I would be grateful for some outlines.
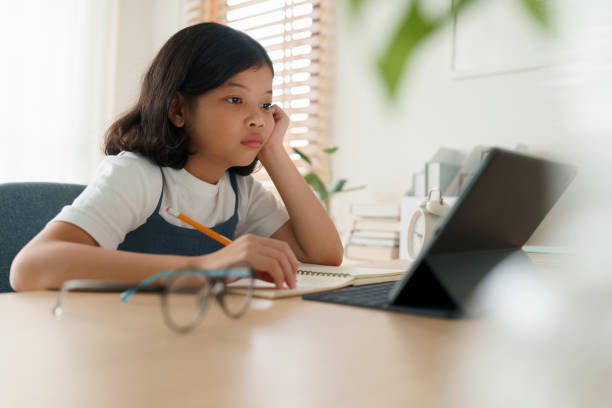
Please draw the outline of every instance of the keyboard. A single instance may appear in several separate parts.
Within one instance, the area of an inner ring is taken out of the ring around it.
[[[308,300],[362,307],[368,308],[381,309],[388,311],[404,313],[409,313],[447,318],[454,317],[459,317],[463,314],[458,310],[441,307],[420,305],[393,305],[388,302],[388,295],[397,282],[385,282],[383,283],[359,286],[353,286],[325,292],[304,295],[303,299]]]
[[[303,296],[304,299],[324,302],[335,303],[379,309],[389,309],[388,295],[392,288],[396,282],[383,282],[385,283],[359,286],[353,286],[331,291],[324,292],[306,295]]]

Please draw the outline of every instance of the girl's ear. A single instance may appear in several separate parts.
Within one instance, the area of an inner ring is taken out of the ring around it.
[[[171,102],[168,114],[169,119],[176,127],[180,128],[185,125],[186,103],[185,97],[181,93],[177,92],[173,98]]]

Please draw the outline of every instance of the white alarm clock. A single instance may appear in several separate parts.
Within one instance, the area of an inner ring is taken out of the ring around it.
[[[439,189],[432,189],[429,193],[427,199],[423,201],[411,217],[408,225],[407,238],[406,242],[407,246],[408,255],[413,261],[417,256],[433,232],[435,225],[440,218],[447,213],[450,207],[443,199]],[[440,194],[439,199],[431,199],[432,193],[437,190]]]

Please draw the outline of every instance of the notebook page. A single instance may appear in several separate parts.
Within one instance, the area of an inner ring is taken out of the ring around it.
[[[396,269],[385,268],[346,266],[332,266],[302,263],[298,265],[298,270],[309,271],[313,271],[323,273],[348,275],[353,276],[357,279],[368,278],[373,278],[387,276],[401,276],[407,269],[395,268]]]
[[[306,294],[313,293],[345,287],[350,285],[354,278],[350,276],[333,276],[313,274],[307,274],[298,272],[296,282],[296,289],[291,289],[287,288],[281,289],[277,289],[273,283],[267,282],[260,280],[255,280],[255,289],[253,294],[255,297],[274,298],[278,298],[294,296],[300,296]],[[233,293],[245,293],[245,290],[240,288],[240,281],[229,285],[229,291]]]
[[[401,269],[386,269],[343,266],[338,267],[323,265],[299,263],[298,267],[297,280],[297,285],[296,289],[277,289],[273,283],[257,280],[255,282],[254,296],[266,298],[278,298],[302,295],[336,289],[355,284],[362,279],[368,284],[400,279],[405,270]],[[244,289],[236,288],[231,286],[240,286],[239,282],[229,285],[230,292],[237,293],[244,293]]]
[[[347,285],[354,279],[350,276],[331,276],[297,273],[297,289],[321,288],[332,287],[337,287],[343,285]]]

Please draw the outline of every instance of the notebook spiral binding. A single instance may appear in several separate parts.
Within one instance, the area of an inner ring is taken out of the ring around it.
[[[339,277],[346,278],[351,277],[351,275],[347,273],[329,272],[325,272],[297,269],[297,274],[309,276],[320,276]]]

